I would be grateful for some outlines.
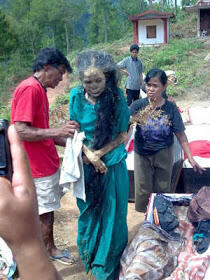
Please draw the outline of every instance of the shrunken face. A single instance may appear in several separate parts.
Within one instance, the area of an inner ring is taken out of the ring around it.
[[[151,78],[146,84],[146,91],[148,98],[152,101],[154,101],[160,99],[162,97],[162,93],[165,91],[166,87],[166,86],[163,85],[160,80],[159,77],[153,77],[155,78]]]
[[[105,88],[105,76],[103,72],[99,69],[91,66],[84,72],[83,83],[83,85],[86,91],[91,97],[95,98],[99,97]]]
[[[64,73],[65,75],[66,69],[64,65],[59,65],[58,67],[50,66],[52,65],[47,65],[44,67],[45,71],[45,79],[44,83],[46,87],[53,88],[55,88],[63,78]]]

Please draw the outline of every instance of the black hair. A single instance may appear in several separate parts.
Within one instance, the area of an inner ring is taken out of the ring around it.
[[[83,81],[84,76],[84,72],[90,67],[94,67],[100,70],[104,73],[105,77],[105,89],[97,99],[97,102],[95,108],[97,116],[97,120],[95,126],[93,141],[91,144],[91,148],[95,150],[99,149],[112,140],[113,129],[116,119],[115,113],[117,104],[120,97],[120,94],[117,87],[120,73],[119,69],[115,63],[111,55],[104,52],[98,51],[84,51],[78,55],[76,63],[81,81]],[[91,208],[94,212],[94,218],[97,218],[101,211],[101,204],[104,198],[104,193],[106,189],[102,183],[103,178],[103,174],[97,172],[92,164],[88,165],[89,173],[88,178],[85,178],[85,185],[91,198]]]
[[[137,50],[138,53],[139,51],[139,46],[136,44],[132,44],[130,47],[130,52],[134,51],[132,50]]]
[[[168,79],[166,74],[163,70],[156,68],[152,69],[146,74],[145,80],[145,83],[148,83],[151,78],[153,78],[158,77],[163,86],[165,86],[167,82]]]
[[[32,67],[34,72],[39,71],[42,69],[43,69],[44,65],[50,65],[57,68],[58,66],[63,65],[64,65],[66,69],[70,74],[72,71],[72,69],[69,62],[62,52],[55,48],[51,47],[46,47],[48,48],[45,48],[40,51],[35,59]]]
[[[119,99],[119,92],[117,87],[119,78],[119,70],[113,59],[111,55],[104,52],[98,51],[84,51],[78,55],[76,64],[77,64],[80,79],[83,81],[84,73],[88,68],[92,66],[99,69],[104,73],[105,77],[105,88],[97,100],[98,107],[97,105],[96,108],[97,120],[95,124],[95,131],[92,146],[92,148],[96,150],[99,149],[111,141],[112,137],[113,128],[115,120],[115,111],[117,103]]]

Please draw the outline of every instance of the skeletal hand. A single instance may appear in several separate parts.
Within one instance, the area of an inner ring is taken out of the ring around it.
[[[87,155],[86,153],[87,158],[91,164],[95,167],[96,172],[105,173],[107,172],[107,168],[103,161],[101,160],[99,154],[98,156],[97,152],[89,151]]]

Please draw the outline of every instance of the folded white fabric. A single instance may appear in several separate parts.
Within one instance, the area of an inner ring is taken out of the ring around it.
[[[7,279],[5,278],[1,278],[2,274],[8,277],[11,277],[14,273],[16,268],[16,264],[13,258],[12,252],[11,250],[3,239],[0,236],[0,279]],[[9,279],[13,279],[11,278],[6,278]]]
[[[85,139],[85,135],[83,131],[79,133],[76,130],[73,138],[68,138],[67,141],[62,164],[61,168],[61,172],[59,184],[63,189],[63,193],[69,192],[71,183],[74,183],[73,190],[73,195],[76,197],[81,199],[85,201],[86,199],[85,191],[84,174],[82,156],[82,148],[83,140]]]

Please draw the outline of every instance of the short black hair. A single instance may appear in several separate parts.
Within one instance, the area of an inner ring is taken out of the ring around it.
[[[137,50],[138,53],[139,51],[139,46],[136,44],[132,44],[130,47],[130,52],[134,51],[132,50]]]
[[[67,71],[70,73],[72,72],[72,69],[69,62],[62,52],[55,48],[51,47],[49,47],[42,49],[37,55],[37,56],[35,59],[32,67],[34,72],[39,71],[42,69],[43,69],[44,65],[50,65],[56,67],[56,68],[61,65],[64,65]]]
[[[151,78],[153,78],[158,77],[163,86],[165,86],[167,82],[168,79],[166,74],[165,71],[161,70],[163,69],[156,68],[152,68],[154,69],[148,70],[150,71],[146,74],[145,81],[147,84]]]

